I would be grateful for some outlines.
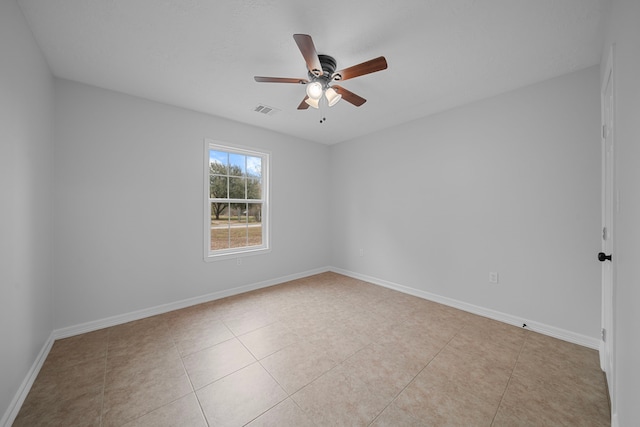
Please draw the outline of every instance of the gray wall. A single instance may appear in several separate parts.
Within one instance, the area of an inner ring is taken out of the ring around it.
[[[640,252],[640,94],[639,78],[640,74],[640,3],[636,0],[614,0],[603,55],[604,64],[611,44],[615,44],[614,55],[614,87],[615,95],[614,118],[614,133],[616,172],[615,180],[620,198],[619,211],[614,214],[614,234],[615,242],[613,262],[617,272],[617,279],[614,288],[615,297],[614,321],[615,329],[614,400],[612,404],[619,426],[637,425],[640,418],[640,338],[640,263],[638,259]]]
[[[53,80],[47,65],[35,42],[15,1],[0,1],[0,8],[0,403],[0,418],[4,414],[44,345],[52,332],[52,241],[53,113]]]
[[[599,249],[600,208],[599,67],[593,67],[331,147],[333,216],[332,264],[342,269],[455,300],[591,337],[597,338],[600,330],[600,266],[595,257]],[[499,272],[499,284],[488,284],[488,272]]]
[[[328,147],[214,117],[64,80],[55,79],[55,237],[55,287],[54,298],[55,328],[62,328],[324,267],[329,263],[328,252],[327,179]],[[245,257],[239,266],[235,259],[203,263],[203,158],[205,137],[229,143],[267,150],[271,153],[271,207],[272,251],[267,254]]]

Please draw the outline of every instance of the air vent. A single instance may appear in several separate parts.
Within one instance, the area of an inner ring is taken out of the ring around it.
[[[271,116],[275,114],[280,110],[273,107],[268,106],[264,104],[258,104],[254,109],[255,112],[266,115]]]

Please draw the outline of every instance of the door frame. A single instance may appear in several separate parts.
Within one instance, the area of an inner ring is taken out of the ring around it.
[[[611,262],[602,262],[601,291],[602,289],[601,316],[602,338],[600,345],[600,358],[601,368],[605,373],[613,414],[615,413],[614,397],[615,389],[615,304],[616,270],[617,259],[615,255],[615,218],[618,202],[615,175],[616,154],[615,149],[615,97],[614,64],[614,45],[610,45],[601,84],[601,153],[602,159],[601,182],[601,216],[602,228],[606,226],[606,218],[610,218],[605,237],[603,232],[601,249],[613,254]],[[606,91],[609,84],[611,92],[611,102],[609,114],[611,126],[607,126],[606,109]],[[610,161],[607,165],[607,149],[606,144],[607,138],[610,138],[611,148]],[[610,286],[606,286],[607,274],[607,268],[610,268]],[[607,200],[607,189],[611,194]]]

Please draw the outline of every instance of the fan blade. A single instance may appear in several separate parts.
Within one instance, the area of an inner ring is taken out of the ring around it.
[[[335,72],[333,76],[335,80],[340,80],[342,81],[379,71],[383,70],[387,68],[387,64],[386,60],[382,55],[380,57],[367,61],[357,65],[352,66],[342,70]]]
[[[342,87],[337,85],[333,85],[332,88],[336,90],[343,97],[341,98],[352,104],[358,107],[363,105],[367,100],[359,96],[354,93],[347,90]]]
[[[309,83],[309,81],[305,79],[297,78],[288,78],[274,77],[270,77],[254,76],[255,81],[257,82],[261,82],[284,83],[293,83],[304,84]]]
[[[294,34],[293,37],[306,62],[308,70],[313,74],[317,76],[323,75],[322,67],[319,59],[311,36],[304,34]]]
[[[308,104],[305,102],[308,98],[308,96],[305,96],[305,97],[302,102],[301,102],[297,108],[299,110],[304,110],[309,108],[309,104]]]

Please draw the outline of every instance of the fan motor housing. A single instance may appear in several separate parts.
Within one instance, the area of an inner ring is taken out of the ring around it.
[[[336,68],[337,64],[336,60],[332,56],[320,54],[317,54],[323,71],[323,75],[319,77],[315,75],[309,70],[308,74],[311,80],[311,81],[320,80],[326,80],[326,82],[331,80]]]

